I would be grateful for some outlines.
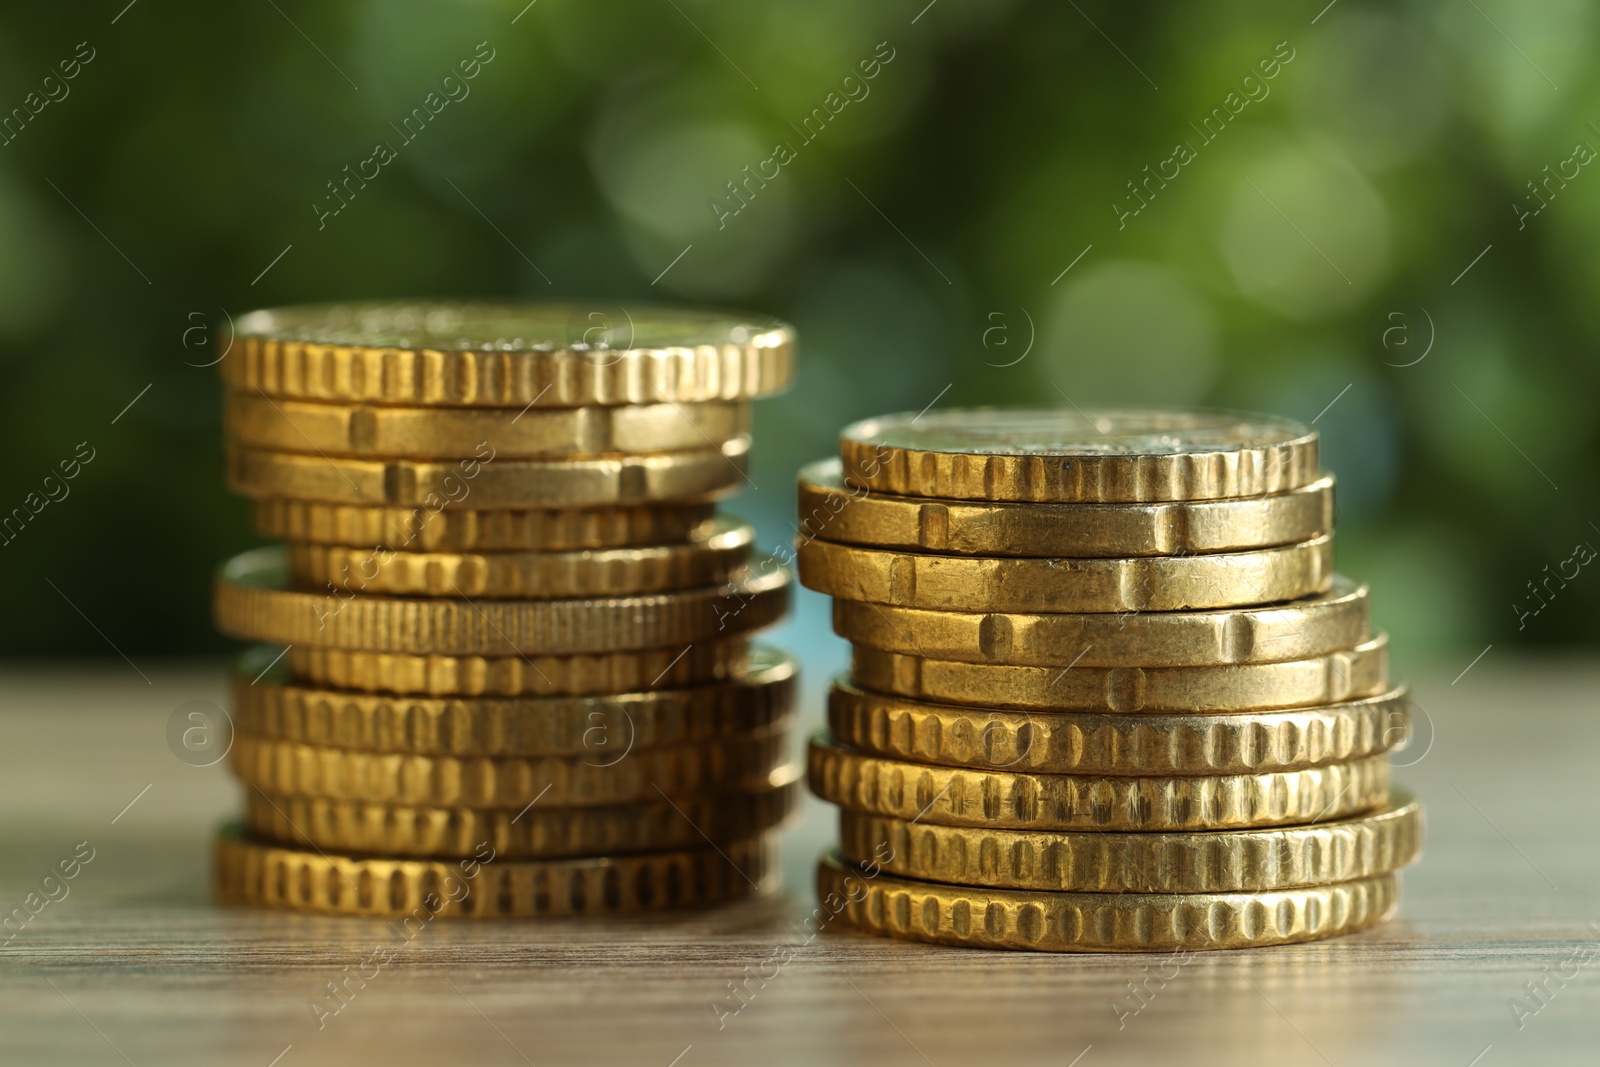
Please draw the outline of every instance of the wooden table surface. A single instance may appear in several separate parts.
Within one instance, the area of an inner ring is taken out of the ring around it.
[[[811,910],[810,865],[833,832],[833,812],[814,800],[785,840],[782,894],[710,912],[641,920],[434,924],[319,1029],[310,1002],[328,981],[392,936],[385,922],[218,908],[209,897],[209,832],[240,800],[221,767],[190,768],[167,749],[167,717],[186,699],[222,700],[222,666],[130,670],[126,663],[0,671],[0,915],[18,907],[53,866],[91,848],[93,857],[9,943],[0,931],[0,1064],[270,1065],[349,1064],[820,1064],[1151,1064],[1158,1055],[1189,1064],[1417,1065],[1594,1064],[1600,1057],[1600,794],[1594,756],[1600,752],[1600,668],[1572,660],[1515,660],[1497,650],[1452,685],[1461,663],[1411,674],[1417,698],[1432,721],[1396,776],[1425,799],[1430,833],[1424,861],[1407,873],[1401,919],[1378,931],[1315,945],[1200,955],[1122,1025],[1111,1007],[1149,959],[1136,956],[1044,956],[929,947],[834,930],[803,944],[795,924]],[[720,1025],[710,1005],[781,946],[794,946],[793,959]],[[808,675],[807,720],[820,719],[821,670]],[[1531,1008],[1519,1020],[1507,1003],[1518,996]],[[1543,1001],[1528,999],[1527,982],[1544,983]]]

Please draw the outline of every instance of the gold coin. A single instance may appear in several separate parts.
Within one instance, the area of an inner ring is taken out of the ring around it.
[[[938,611],[1057,612],[1107,613],[1126,612],[1168,612],[1274,603],[1321,593],[1329,587],[1333,573],[1332,536],[1325,535],[1302,544],[1243,552],[1180,557],[1139,557],[1119,559],[1047,559],[911,554],[812,540],[804,542],[798,550],[798,578],[805,587],[838,598]]]
[[[475,510],[361,506],[266,498],[252,501],[252,517],[257,533],[272,539],[320,544],[387,547],[399,551],[562,551],[658,544],[686,540],[717,513],[714,502],[643,505],[607,508],[515,509]]]
[[[1047,832],[940,826],[843,811],[840,816],[840,852],[846,863],[877,865],[892,875],[926,881],[1015,890],[1173,894],[1270,891],[1361,879],[1392,872],[1415,862],[1422,846],[1423,822],[1421,807],[1410,795],[1397,793],[1382,812],[1308,826],[1174,833]]]
[[[1376,695],[1387,690],[1387,636],[1381,634],[1354,649],[1296,661],[1192,667],[1137,667],[1089,668],[1068,663],[1059,668],[984,664],[925,659],[854,646],[851,679],[863,689],[932,701],[981,706],[1131,712],[1200,712],[1269,709],[1331,704]]]
[[[401,949],[436,916],[455,918],[518,918],[648,911],[716,903],[766,893],[775,886],[779,869],[775,834],[732,842],[722,846],[635,855],[553,860],[501,859],[487,843],[469,859],[435,861],[348,856],[286,848],[252,841],[234,827],[224,827],[216,839],[214,859],[218,897],[224,902],[347,915],[383,916],[401,919],[392,948]]]
[[[867,933],[964,947],[1062,952],[1142,952],[1243,948],[1295,943],[1348,934],[1384,923],[1399,910],[1399,876],[1390,874],[1332,884],[1266,892],[1179,894],[1105,893],[1056,893],[972,888],[902,879],[847,867],[831,854],[819,863],[816,891],[824,907]]]
[[[897,495],[970,500],[1103,503],[1205,500],[1266,495],[1296,489],[1315,481],[1319,475],[1317,432],[1286,419],[1226,412],[1162,410],[1110,410],[1085,413],[1036,409],[971,408],[943,410],[871,419],[848,426],[841,433],[841,457],[847,482]]]
[[[1039,830],[1153,831],[1222,829],[1286,825],[1339,818],[1380,808],[1388,801],[1389,767],[1381,757],[1299,770],[1226,775],[1117,777],[1028,773],[943,767],[872,756],[841,746],[824,732],[814,735],[808,749],[808,780],[812,793],[847,810],[942,825]]]
[[[666,647],[745,634],[778,621],[786,607],[789,577],[779,568],[758,575],[747,572],[736,581],[720,586],[642,596],[555,600],[477,601],[466,599],[407,599],[338,593],[322,594],[288,591],[281,545],[239,554],[221,567],[213,592],[217,628],[238,638],[275,644],[448,655],[561,654]]]
[[[1143,504],[1028,504],[932,500],[892,496],[845,483],[839,458],[830,458],[801,468],[798,488],[801,537],[895,549],[963,555],[1086,558],[1148,556],[1178,556],[1254,549],[1305,542],[1333,530],[1334,478],[1327,474],[1304,486],[1275,495],[1210,501]]]
[[[443,696],[535,697],[618,693],[649,688],[700,684],[734,677],[745,660],[747,641],[741,638],[689,643],[685,647],[564,656],[538,655],[496,657],[390,653],[338,649],[293,647],[282,658],[292,677],[309,684],[373,692]]]
[[[736,784],[721,792],[612,806],[583,808],[534,806],[525,811],[402,805],[296,797],[270,797],[253,789],[246,794],[246,828],[257,838],[300,848],[390,856],[466,857],[485,841],[507,860],[627,854],[690,847],[752,837],[776,827],[790,815],[798,800],[799,769],[790,764],[762,778]]]
[[[1330,763],[1359,760],[1402,748],[1411,737],[1411,703],[1404,688],[1358,701],[1282,711],[1234,711],[1212,714],[1138,714],[1057,711],[1021,712],[925,703],[862,691],[841,678],[829,693],[829,728],[840,744],[886,758],[950,766],[1038,773],[1104,774],[1117,776],[1234,774],[1298,770]]]
[[[880,650],[944,660],[1029,666],[1140,667],[1192,667],[1305,659],[1349,649],[1371,639],[1367,587],[1335,574],[1328,592],[1292,603],[1216,611],[1125,614],[1014,613],[933,611],[836,598],[832,606],[834,631],[851,642]]]
[[[395,407],[324,403],[272,398],[258,392],[229,392],[225,400],[223,431],[233,442],[250,449],[380,459],[456,459],[475,456],[483,442],[493,447],[497,458],[532,458],[699,449],[733,439],[749,431],[749,404],[745,401],[527,410]]]
[[[594,507],[718,499],[738,489],[743,479],[750,438],[734,438],[720,446],[670,452],[538,460],[498,458],[491,450],[457,462],[336,458],[230,447],[226,456],[228,485],[234,491],[251,498],[272,497],[346,504],[423,507],[436,511],[463,504],[475,509],[554,507]]]
[[[304,399],[422,405],[526,408],[749,399],[782,391],[793,377],[794,329],[776,320],[734,313],[649,306],[440,303],[372,303],[274,309],[253,312],[237,320],[230,356],[219,363],[224,380],[237,390]]]
[[[477,553],[419,552],[295,543],[286,546],[291,584],[300,588],[373,594],[482,597],[494,599],[537,599],[629,595],[681,590],[723,584],[750,560],[754,528],[729,515],[713,520],[683,543],[608,549],[586,549],[564,552],[511,552]]]
[[[287,681],[282,667],[264,670],[258,652],[243,664],[232,680],[234,728],[239,735],[382,753],[461,756],[583,756],[603,764],[635,750],[688,744],[772,726],[793,709],[796,683],[795,660],[772,648],[758,645],[726,682],[579,697],[488,699],[399,697],[302,686]]]
[[[773,771],[783,762],[786,738],[782,720],[770,728],[683,745],[636,750],[622,757],[457,757],[363,752],[237,735],[228,754],[231,769],[245,784],[268,794],[399,804],[519,809],[538,802],[549,807],[607,805],[706,792]]]

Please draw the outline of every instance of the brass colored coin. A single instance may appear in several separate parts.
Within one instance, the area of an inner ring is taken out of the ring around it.
[[[320,648],[291,647],[282,659],[292,677],[307,684],[372,692],[442,696],[536,697],[619,693],[650,688],[701,684],[735,677],[746,656],[747,642],[741,638],[693,643],[684,647],[563,656],[541,655],[490,657],[392,653]]]
[[[749,399],[782,391],[793,377],[794,329],[775,320],[732,313],[643,305],[634,307],[539,304],[369,303],[262,310],[237,319],[231,355],[219,363],[224,380],[235,389],[303,399],[414,405],[528,408]]]
[[[1049,559],[956,556],[901,553],[810,539],[798,550],[798,577],[805,587],[839,598],[939,611],[1058,612],[1105,613],[1201,610],[1274,603],[1319,594],[1329,587],[1334,572],[1331,534],[1301,544],[1244,552],[1178,557],[1140,557],[1117,559]]]
[[[1420,853],[1423,833],[1422,809],[1414,798],[1397,792],[1383,812],[1311,825],[1265,829],[1168,833],[1047,832],[948,827],[841,811],[840,852],[845,861],[859,865],[876,864],[892,875],[926,881],[995,888],[1054,892],[1177,893],[1261,892],[1347,881],[1390,873],[1413,863]]]
[[[554,507],[604,507],[666,502],[690,502],[717,499],[738,489],[745,471],[749,437],[736,437],[722,445],[681,451],[539,460],[500,458],[490,451],[458,462],[335,458],[232,447],[227,452],[227,479],[230,489],[252,498],[273,497],[343,504],[425,507],[434,511],[460,504],[474,509]]]
[[[303,686],[287,681],[283,667],[266,670],[262,652],[252,653],[232,679],[232,715],[238,735],[379,753],[458,756],[582,756],[602,764],[636,750],[689,744],[770,727],[793,710],[796,682],[795,660],[772,648],[757,645],[747,663],[739,664],[727,681],[679,688],[658,688],[594,696],[503,699],[400,697]]]
[[[397,407],[336,404],[272,398],[254,391],[227,393],[223,428],[230,440],[249,449],[377,459],[421,459],[454,460],[478,455],[482,443],[494,447],[496,458],[536,458],[699,449],[749,432],[749,405],[745,401],[525,410]]]
[[[1085,558],[1188,555],[1246,550],[1305,542],[1333,530],[1334,478],[1325,474],[1305,486],[1275,495],[1207,501],[1142,504],[1029,504],[925,499],[892,496],[845,483],[839,458],[807,464],[798,477],[801,537],[901,550],[962,555]]]
[[[1319,477],[1317,432],[1291,420],[1228,412],[1165,410],[1110,410],[1085,413],[1038,409],[971,408],[941,410],[871,419],[848,426],[840,433],[844,477],[849,483],[896,495],[954,499],[1079,503],[1191,501],[1281,493],[1307,485]]]
[[[248,640],[288,645],[447,655],[563,654],[665,647],[744,634],[778,621],[786,607],[789,578],[781,569],[744,577],[722,586],[643,596],[556,600],[478,601],[467,599],[414,599],[287,591],[283,551],[277,545],[240,554],[223,565],[214,588],[215,623],[223,632]]]
[[[985,771],[941,767],[870,756],[835,743],[825,732],[814,736],[808,750],[808,781],[814,794],[847,810],[940,825],[1038,830],[1150,831],[1205,830],[1287,825],[1340,818],[1380,808],[1388,802],[1389,768],[1381,757],[1294,771],[1232,775],[1116,777]]]
[[[354,546],[379,546],[401,551],[560,551],[658,544],[685,540],[717,513],[713,502],[642,505],[606,508],[514,509],[475,510],[361,506],[266,498],[252,501],[254,527],[262,536],[292,542]]]
[[[771,728],[683,745],[637,750],[622,757],[465,757],[370,753],[237,735],[227,757],[234,772],[245,784],[269,794],[398,804],[520,809],[536,802],[550,807],[606,805],[707,792],[774,771],[783,761],[786,738],[781,722]]]
[[[1403,687],[1379,696],[1340,704],[1275,711],[1234,711],[1210,714],[1138,714],[1055,711],[1021,712],[925,703],[863,691],[840,678],[829,693],[829,729],[842,745],[886,758],[977,769],[1056,774],[1101,774],[1123,776],[1235,774],[1299,770],[1330,763],[1343,763],[1379,755],[1402,747],[1411,738],[1410,702]]]
[[[1287,708],[1330,704],[1377,695],[1387,690],[1387,636],[1381,634],[1354,649],[1297,661],[1204,667],[1110,668],[1012,666],[931,660],[854,646],[852,681],[861,688],[936,702],[996,707],[1133,712],[1201,712]]]
[[[754,528],[728,515],[702,527],[692,539],[677,544],[554,552],[503,552],[489,553],[395,552],[385,548],[363,548],[291,543],[286,546],[291,584],[303,589],[333,588],[343,592],[372,594],[481,597],[493,599],[538,599],[630,595],[681,590],[722,584],[748,563],[754,538]]]
[[[1328,592],[1292,603],[1211,611],[1126,614],[1016,613],[933,611],[836,598],[833,602],[833,628],[843,638],[871,648],[944,660],[1029,666],[1117,667],[1194,667],[1238,663],[1280,662],[1326,655],[1355,647],[1371,638],[1367,588],[1335,574]]]
[[[779,826],[797,806],[799,769],[791,764],[763,778],[737,784],[721,792],[612,806],[545,808],[541,803],[526,810],[397,805],[297,797],[271,797],[254,790],[246,792],[246,828],[255,837],[299,848],[390,856],[466,857],[486,841],[505,859],[538,859],[626,854],[701,846],[707,840],[718,842],[747,838]]]
[[[622,913],[708,905],[764,893],[775,887],[779,868],[775,834],[732,842],[721,847],[559,860],[518,860],[499,857],[488,844],[464,860],[425,860],[358,857],[286,848],[252,841],[235,827],[224,827],[216,841],[214,857],[218,896],[223,902],[337,914],[393,917],[404,920],[392,948],[399,950],[433,918],[517,918]]]
[[[1244,948],[1296,943],[1349,934],[1381,924],[1398,912],[1399,882],[1395,873],[1325,885],[1266,892],[1179,894],[1107,893],[1063,893],[986,889],[902,879],[846,866],[831,854],[819,863],[816,891],[823,904],[864,932],[913,940],[976,948],[1066,952],[1142,952]]]

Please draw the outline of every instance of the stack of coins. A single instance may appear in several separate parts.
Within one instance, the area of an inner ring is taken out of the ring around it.
[[[1073,412],[973,409],[871,419],[843,430],[840,456],[800,472],[800,581],[834,598],[834,629],[853,644],[853,668],[829,693],[829,731],[811,741],[809,785],[842,809],[840,849],[822,859],[817,884],[824,909],[868,931],[940,943],[1053,951],[1171,951],[1289,943],[1347,933],[1383,922],[1397,909],[1397,870],[1418,856],[1423,824],[1418,803],[1390,787],[1386,753],[1409,737],[1408,699],[1387,678],[1386,637],[1370,633],[1367,588],[1332,572],[1333,477],[1319,471],[1316,433],[1288,420],[1205,412],[1141,411]]]
[[[214,594],[218,628],[264,645],[248,654],[235,680],[232,768],[248,788],[245,819],[221,832],[215,859],[223,899],[310,910],[403,916],[523,916],[643,910],[718,902],[765,889],[774,881],[773,831],[795,803],[799,769],[785,765],[785,729],[796,685],[792,660],[749,639],[786,611],[789,577],[772,559],[757,560],[749,525],[716,513],[714,502],[744,485],[751,400],[786,387],[793,370],[793,331],[785,324],[718,312],[527,305],[375,304],[258,311],[241,319],[224,359],[229,486],[252,499],[257,530],[286,544],[241,554],[221,567]]]

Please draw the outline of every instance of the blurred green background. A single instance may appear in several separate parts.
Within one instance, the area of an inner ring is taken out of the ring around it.
[[[276,0],[210,7],[116,0],[0,14],[0,374],[0,511],[10,513],[85,441],[94,459],[0,550],[9,609],[0,615],[0,655],[197,654],[231,647],[209,625],[209,576],[216,561],[257,541],[222,481],[218,383],[208,336],[216,322],[262,305],[367,297],[502,296],[703,302],[748,307],[793,320],[803,341],[800,384],[757,410],[756,490],[733,504],[771,539],[786,536],[795,467],[830,451],[839,425],[873,413],[984,402],[1224,404],[1315,420],[1340,486],[1342,568],[1374,583],[1377,619],[1412,653],[1471,654],[1489,644],[1593,645],[1600,631],[1600,567],[1548,585],[1541,613],[1526,586],[1556,572],[1581,541],[1599,546],[1595,283],[1600,280],[1600,182],[1580,145],[1600,147],[1595,3],[1173,3],[928,1],[761,3],[703,0],[307,3]],[[412,141],[394,128],[474,52],[493,56]],[[385,140],[398,154],[333,217],[326,188]],[[736,201],[728,189],[783,142],[794,157]],[[820,597],[809,599],[801,621],[825,629]]]

